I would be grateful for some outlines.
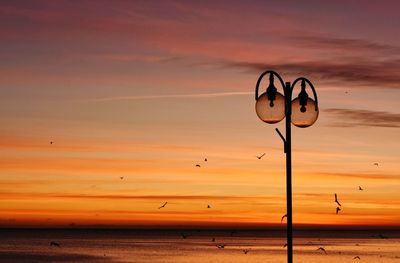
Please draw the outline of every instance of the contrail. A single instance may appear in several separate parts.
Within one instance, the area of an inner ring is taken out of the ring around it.
[[[95,102],[105,102],[109,101],[128,100],[142,100],[153,99],[174,98],[201,98],[216,97],[235,96],[251,95],[255,92],[249,92],[245,91],[247,92],[229,92],[211,93],[189,94],[174,94],[158,95],[126,96],[120,96],[110,97],[98,98],[88,99],[84,101]]]

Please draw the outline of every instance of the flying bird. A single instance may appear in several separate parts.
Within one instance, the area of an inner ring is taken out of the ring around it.
[[[207,208],[211,208],[211,206],[209,205],[207,205]]]
[[[338,200],[337,198],[337,194],[335,192],[335,201],[340,207],[341,205]]]
[[[264,155],[265,157],[266,153],[264,153],[260,156],[256,156],[257,159],[258,157],[259,161]]]
[[[224,244],[219,244],[215,246],[220,249],[224,249],[226,245]]]
[[[158,208],[159,209],[164,208],[167,204],[169,202],[165,202],[163,205]]]
[[[51,146],[53,144],[55,143],[52,141],[50,141]]]
[[[283,248],[287,247],[287,243],[286,242],[283,246]]]
[[[206,163],[208,161],[206,157],[204,160]]]
[[[181,233],[182,238],[185,239],[188,237],[188,236],[183,233]]]
[[[283,215],[281,219],[281,224],[286,216],[287,218],[287,214]]]
[[[243,252],[245,254],[246,254],[251,250],[247,249],[244,249]]]
[[[125,178],[122,176],[119,178],[122,180]]]
[[[359,190],[361,191],[365,190],[360,186],[359,185]]]
[[[60,244],[56,242],[52,241],[51,243],[50,241],[50,246],[60,247]]]
[[[198,164],[196,164],[196,167],[202,167]]]
[[[356,256],[352,259],[354,260],[355,259],[360,259],[358,260],[362,259],[358,256]]]
[[[337,207],[336,210],[336,214],[340,213],[338,212],[341,211],[340,207]]]
[[[375,163],[372,165],[378,166],[380,165],[376,162],[377,163]]]
[[[321,250],[322,251],[326,254],[327,253],[325,249],[323,247],[319,247],[317,250],[317,251]]]

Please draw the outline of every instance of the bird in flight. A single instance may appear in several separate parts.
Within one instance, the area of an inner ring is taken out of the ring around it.
[[[360,186],[359,185],[359,190],[361,191],[365,190]]]
[[[326,254],[327,253],[325,249],[323,247],[320,247],[316,250],[319,251],[319,250],[324,252]]]
[[[122,180],[125,178],[122,176],[119,178]]]
[[[380,165],[376,162],[377,163],[375,163],[372,165],[378,166]]]
[[[219,244],[215,246],[220,249],[224,249],[226,245],[224,244]]]
[[[340,207],[341,205],[338,200],[337,198],[337,194],[335,192],[335,201]]]
[[[283,248],[287,247],[287,243],[286,242],[283,246]]]
[[[337,207],[336,210],[336,214],[340,213],[338,212],[341,211],[340,207]]]
[[[159,209],[164,208],[167,204],[169,202],[165,202],[163,205],[158,208]]]
[[[50,241],[50,246],[60,247],[60,244],[56,242],[52,241],[51,243]]]
[[[358,256],[356,256],[352,259],[354,260],[355,259],[360,259],[358,260],[362,259]]]
[[[206,157],[204,160],[206,163],[208,161]]]
[[[244,249],[243,252],[245,254],[246,254],[251,250],[247,249]]]
[[[196,164],[196,167],[202,167],[198,164]]]
[[[287,214],[283,215],[281,219],[281,224],[286,216],[287,218]]]
[[[207,205],[207,208],[211,208],[211,206],[209,205]]]
[[[185,239],[188,237],[188,236],[183,233],[181,233],[182,238]]]
[[[52,141],[50,141],[51,146],[53,144],[55,143]]]
[[[261,154],[263,155],[257,156],[255,157],[258,158],[260,160],[264,155],[265,157],[266,153]]]

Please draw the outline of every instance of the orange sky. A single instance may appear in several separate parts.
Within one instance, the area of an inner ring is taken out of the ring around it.
[[[270,126],[258,120],[254,110],[254,89],[257,78],[264,70],[275,69],[287,82],[301,76],[310,78],[317,90],[321,112],[315,125],[306,129],[293,128],[293,222],[297,224],[400,226],[400,144],[398,138],[400,123],[399,99],[400,39],[397,32],[400,22],[397,13],[400,6],[395,0],[373,3],[304,1],[301,5],[295,1],[269,2],[262,1],[218,3],[211,1],[192,3],[181,1],[158,2],[90,1],[85,2],[21,1],[0,3],[0,80],[0,226],[62,226],[103,225],[107,226],[240,225],[280,224],[280,218],[285,212],[285,157],[280,139],[273,129],[284,130],[284,122]],[[334,192],[338,194],[343,207],[340,215],[335,214]],[[259,161],[255,156],[265,152],[266,156]],[[162,209],[157,208],[167,200],[169,205]]]

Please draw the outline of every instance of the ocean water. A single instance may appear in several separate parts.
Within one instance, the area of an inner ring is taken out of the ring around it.
[[[0,233],[0,262],[146,262],[152,263],[165,262],[189,263],[220,262],[286,262],[286,253],[284,233],[276,231],[222,231],[190,230],[143,230],[139,231],[129,230],[35,230],[31,229],[7,230],[2,229]],[[398,231],[377,232],[355,231],[307,231],[295,234],[294,245],[294,262],[304,263],[323,262],[400,262],[400,237]],[[59,243],[60,247],[50,246],[51,241]],[[327,252],[317,251],[318,247],[324,247]],[[225,245],[225,248],[217,248],[217,245]],[[246,255],[242,250],[250,250]],[[358,255],[361,259],[354,259]],[[182,234],[188,237],[183,239]]]

